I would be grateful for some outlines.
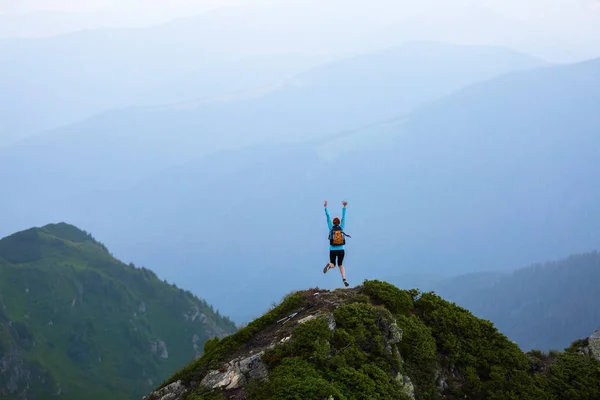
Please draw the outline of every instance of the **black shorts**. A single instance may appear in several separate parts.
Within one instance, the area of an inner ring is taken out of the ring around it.
[[[336,257],[337,259],[337,264],[338,266],[343,265],[343,260],[345,255],[345,251],[343,250],[330,250],[330,263],[334,265],[335,267],[336,263]]]

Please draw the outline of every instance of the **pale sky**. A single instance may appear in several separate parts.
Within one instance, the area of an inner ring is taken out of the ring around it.
[[[194,13],[224,5],[243,2],[244,0],[235,1],[231,0],[171,0],[167,1],[161,0],[150,0],[146,1],[142,0],[0,0],[0,13],[7,14],[20,14],[47,11],[84,12],[114,11],[128,13],[150,10],[157,12],[162,11],[170,14],[176,12],[190,12]]]
[[[178,18],[194,16],[218,7],[241,5],[235,12],[242,16],[248,14],[247,24],[266,22],[265,28],[279,35],[288,30],[300,30],[317,35],[331,31],[348,32],[348,38],[367,31],[373,38],[377,35],[393,39],[399,35],[396,28],[400,26],[404,35],[410,29],[414,36],[422,35],[424,40],[441,40],[445,38],[459,42],[489,43],[518,47],[523,51],[531,51],[539,46],[539,55],[567,59],[600,56],[600,0],[211,0],[0,0],[0,37],[25,36],[48,36],[87,28],[110,27],[145,27],[164,23]],[[71,15],[55,14],[51,16],[30,14],[44,11],[77,13]]]
[[[126,14],[145,13],[163,14],[166,20],[173,14],[186,14],[191,15],[221,6],[249,3],[256,4],[267,4],[282,3],[287,6],[296,3],[304,3],[317,11],[324,4],[334,4],[339,7],[335,12],[342,13],[360,10],[364,15],[385,12],[398,15],[428,10],[431,14],[440,14],[443,10],[474,9],[479,5],[484,5],[500,15],[527,20],[537,20],[556,21],[560,19],[576,28],[577,18],[585,18],[585,14],[594,13],[600,6],[600,0],[482,0],[478,1],[466,0],[438,0],[434,1],[412,0],[350,0],[346,1],[324,0],[318,2],[290,0],[284,1],[274,0],[112,0],[0,0],[0,14],[21,14],[45,11],[84,12],[110,12]]]
[[[4,23],[5,27],[0,27],[0,36],[11,36],[11,31],[16,36],[44,36],[58,34],[88,28],[106,27],[111,28],[145,27],[164,23],[174,19],[185,17],[194,16],[219,7],[242,4],[245,0],[123,0],[0,0],[0,16],[4,16],[0,21],[0,25]],[[55,15],[58,13],[68,13],[73,15]],[[46,15],[34,15],[44,12]],[[53,13],[51,17],[46,14]]]

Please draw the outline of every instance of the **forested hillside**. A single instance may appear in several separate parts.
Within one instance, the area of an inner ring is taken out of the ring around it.
[[[178,369],[202,354],[204,342],[215,337],[222,337],[236,331],[236,326],[207,303],[188,292],[162,281],[150,270],[123,263],[112,257],[104,245],[85,232],[71,225],[60,223],[22,231],[0,240],[0,366],[0,397],[8,399],[45,400],[58,393],[62,399],[127,400],[137,398]]]

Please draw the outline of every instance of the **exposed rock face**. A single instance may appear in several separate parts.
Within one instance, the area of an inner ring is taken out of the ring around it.
[[[441,393],[442,393],[448,389],[448,385],[444,376],[440,375],[439,375],[436,380],[438,387],[438,392]]]
[[[192,345],[195,353],[195,357],[196,359],[200,357],[201,356],[201,352],[198,344],[200,341],[200,339],[198,335],[196,334],[194,334],[192,338]]]
[[[164,359],[168,359],[168,350],[166,345],[164,341],[160,340],[156,340],[151,343],[151,353],[156,354],[160,357]]]
[[[0,388],[0,393],[3,396],[8,396],[15,395],[19,388],[28,386],[27,384],[30,379],[30,373],[25,369],[23,360],[16,349],[11,349],[8,353],[0,357],[0,376],[3,376],[4,386]]]
[[[597,329],[588,339],[588,345],[582,349],[584,352],[593,356],[600,361],[600,329]]]
[[[186,321],[193,322],[197,321],[203,325],[209,337],[215,337],[222,338],[228,335],[223,329],[219,328],[215,322],[205,314],[201,312],[197,306],[193,306],[189,311],[183,313],[183,316]]]
[[[148,396],[143,397],[143,400],[149,399],[164,400],[178,400],[187,394],[188,390],[181,381],[176,381],[154,392]]]
[[[329,313],[326,317],[328,322],[329,329],[332,331],[334,331],[336,327],[335,319],[334,318],[333,313]]]
[[[402,387],[403,392],[408,395],[411,399],[415,399],[414,386],[411,380],[408,376],[403,375],[399,372],[396,378],[397,381]]]
[[[399,343],[402,339],[403,332],[401,328],[398,327],[396,321],[390,321],[386,319],[382,319],[380,323],[385,340],[385,349],[388,354],[392,354],[392,345]]]
[[[245,358],[237,358],[229,362],[218,370],[210,371],[202,380],[199,384],[211,389],[218,389],[231,390],[241,388],[247,383],[249,379],[268,379],[268,370],[260,358],[265,352],[261,352]],[[180,380],[156,391],[142,399],[163,400],[181,400],[189,391]]]
[[[268,374],[266,367],[260,358],[265,352],[261,352],[252,356],[242,359],[236,359],[231,361],[224,367],[219,370],[210,371],[200,383],[202,385],[212,389],[224,389],[229,390],[238,388],[246,384],[249,379],[266,379]]]
[[[49,391],[56,387],[53,381],[37,364],[28,362],[22,357],[17,348],[12,348],[5,353],[0,355],[0,398],[28,399],[30,395],[33,382],[42,385]]]
[[[200,315],[200,311],[197,307],[193,307],[191,310],[183,314],[186,321],[189,321],[194,322]]]
[[[303,318],[298,321],[299,325],[300,324],[307,322],[316,318],[316,315],[310,315],[308,316]]]

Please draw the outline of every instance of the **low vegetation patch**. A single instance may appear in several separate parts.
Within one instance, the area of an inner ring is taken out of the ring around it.
[[[340,306],[334,313],[336,328],[334,332],[329,329],[328,322],[323,318],[318,318],[297,326],[292,333],[292,340],[276,347],[265,354],[264,358],[271,373],[269,383],[252,385],[248,391],[248,400],[277,399],[323,399],[333,398],[337,400],[378,399],[409,399],[396,380],[401,365],[396,354],[386,342],[384,330],[393,323],[391,313],[386,309],[363,303],[353,303]]]

